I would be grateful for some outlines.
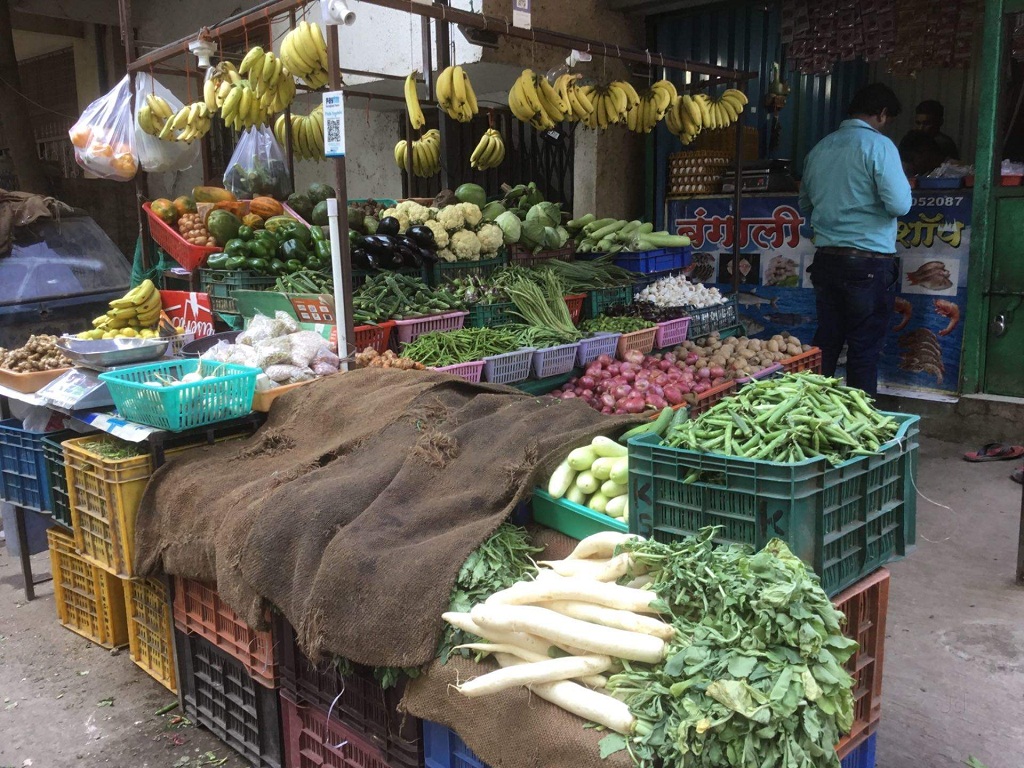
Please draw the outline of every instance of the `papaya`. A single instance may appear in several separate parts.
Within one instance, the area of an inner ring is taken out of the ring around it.
[[[175,205],[169,200],[165,198],[160,198],[153,201],[150,205],[151,210],[163,221],[170,226],[175,226],[180,215]]]
[[[197,203],[204,202],[208,203],[229,202],[233,202],[237,201],[237,197],[231,192],[220,187],[206,186],[198,186],[193,188],[192,193],[193,200]]]
[[[179,217],[188,213],[196,213],[197,211],[195,199],[188,195],[181,195],[174,200],[173,204],[179,215]]]
[[[293,223],[297,221],[294,217],[287,215],[282,215],[269,218],[264,223],[264,228],[273,233],[277,229],[287,223]]]
[[[220,201],[213,204],[213,210],[226,210],[230,212],[240,219],[249,212],[248,202],[240,201]]]

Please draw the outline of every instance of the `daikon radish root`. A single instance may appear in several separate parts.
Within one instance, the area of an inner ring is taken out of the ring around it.
[[[671,625],[653,617],[579,601],[553,601],[542,604],[544,607],[569,617],[608,627],[646,634],[666,640],[671,640],[676,632]]]
[[[639,589],[653,582],[653,577],[649,575],[643,575],[633,579],[625,585],[628,588]]]
[[[583,657],[565,657],[505,667],[481,676],[457,686],[457,690],[468,697],[473,698],[496,693],[506,689],[541,683],[560,681],[599,673],[606,670],[611,664],[611,659],[606,656],[585,656]]]
[[[605,694],[594,691],[570,681],[531,684],[530,690],[539,697],[589,722],[593,722],[627,736],[632,734],[636,721],[626,704]],[[496,654],[497,662],[504,667],[520,666],[523,662],[518,658],[504,654]]]
[[[551,658],[553,646],[550,642],[535,636],[524,633],[504,631],[481,627],[472,619],[470,614],[453,612],[447,612],[442,615],[443,620],[459,629],[494,643],[498,643],[518,647],[545,659]],[[571,655],[583,655],[575,653]]]
[[[603,582],[614,582],[631,572],[635,572],[637,567],[634,563],[630,553],[621,553],[613,558],[605,564],[604,568],[593,576],[595,580]],[[580,562],[590,562],[588,561],[577,561]]]
[[[651,605],[659,599],[654,591],[629,588],[610,583],[604,583],[582,578],[548,577],[541,581],[527,582],[520,582],[506,589],[495,593],[486,600],[486,605],[527,605],[559,600],[574,600],[597,603],[612,608],[643,613],[658,613]]]
[[[538,565],[547,568],[564,577],[581,577],[604,581],[608,579],[597,578],[606,572],[613,561],[605,560],[601,561],[595,560],[563,560],[559,561],[538,561]]]
[[[534,662],[545,661],[550,658],[516,646],[508,644],[478,643],[469,643],[457,647],[456,649],[466,649],[494,655],[503,654],[515,656],[526,662]],[[602,675],[586,675],[578,678],[581,683],[593,688],[604,688],[607,684],[607,678]],[[614,663],[609,663],[609,670],[615,667]]]
[[[611,531],[605,531],[590,536],[582,540],[566,559],[570,560],[585,559],[608,559],[612,557],[616,547],[629,540],[642,538],[635,534],[627,534]]]
[[[537,635],[557,644],[565,643],[593,654],[602,654],[618,658],[653,663],[663,661],[667,645],[663,640],[649,635],[601,626],[565,616],[543,607],[516,605],[477,605],[471,611],[473,622],[487,630],[524,632]]]

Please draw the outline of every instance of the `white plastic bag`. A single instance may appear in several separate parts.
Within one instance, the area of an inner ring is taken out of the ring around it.
[[[293,191],[283,151],[268,125],[248,129],[242,133],[226,169],[223,179],[224,187],[241,199],[251,199],[257,196],[268,195],[280,200],[287,198]]]
[[[138,159],[135,147],[134,128],[135,122],[130,109],[130,92],[129,79],[126,75],[111,91],[90,104],[69,131],[74,150],[76,162],[85,169],[103,178],[122,181],[132,180],[138,171]]]
[[[169,172],[186,170],[199,162],[200,150],[200,142],[194,141],[190,143],[162,140],[143,131],[138,123],[139,110],[146,104],[146,95],[153,94],[162,97],[176,114],[184,105],[171,92],[158,81],[147,73],[137,73],[136,78],[136,92],[134,123],[135,129],[135,141],[141,168],[148,172]]]

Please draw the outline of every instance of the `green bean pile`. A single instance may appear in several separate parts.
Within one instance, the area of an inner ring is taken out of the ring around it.
[[[877,454],[880,447],[895,438],[898,428],[897,422],[873,408],[869,397],[860,390],[840,385],[840,380],[804,372],[749,383],[737,395],[725,399],[694,420],[677,425],[666,434],[663,444],[692,450],[781,463],[797,463],[815,457],[823,457],[834,466],[856,456]],[[692,471],[685,481],[694,482],[699,474]]]
[[[596,318],[585,321],[581,324],[581,330],[587,332],[630,333],[654,327],[656,323],[637,317],[609,317],[605,315],[601,315]]]
[[[507,326],[495,328],[477,328],[425,333],[403,347],[402,355],[430,367],[440,367],[481,360],[486,357],[514,351],[522,347],[518,340],[518,334]]]
[[[391,319],[400,320],[439,314],[463,309],[462,305],[457,298],[444,289],[430,289],[420,278],[389,272],[382,272],[367,279],[366,283],[356,290],[353,297],[353,321],[357,324],[372,324]]]

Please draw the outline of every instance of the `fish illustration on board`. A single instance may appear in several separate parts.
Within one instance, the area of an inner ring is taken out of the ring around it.
[[[951,287],[950,273],[943,261],[934,260],[926,262],[913,271],[907,273],[907,279],[911,285],[918,285],[929,290],[938,291],[947,289]]]
[[[774,324],[786,326],[798,326],[807,324],[815,321],[817,317],[795,313],[773,313],[765,315],[765,319]]]
[[[740,306],[749,307],[757,307],[769,304],[773,309],[777,307],[778,297],[767,298],[758,295],[753,291],[742,291],[738,293],[737,298]]]
[[[765,326],[757,320],[749,315],[745,314],[740,314],[739,317],[740,321],[743,325],[747,336],[755,336],[765,330]]]

